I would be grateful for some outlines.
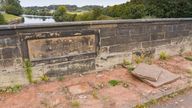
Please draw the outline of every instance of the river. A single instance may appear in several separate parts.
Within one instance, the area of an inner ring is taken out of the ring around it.
[[[52,16],[44,16],[30,15],[22,15],[24,19],[24,24],[38,23],[54,23],[55,21]]]

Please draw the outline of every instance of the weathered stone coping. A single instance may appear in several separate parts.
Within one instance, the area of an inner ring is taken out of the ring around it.
[[[170,23],[177,22],[192,21],[192,18],[162,18],[160,19],[136,19],[120,20],[110,20],[94,21],[85,21],[65,22],[49,23],[39,24],[41,23],[33,24],[23,24],[7,25],[2,25],[0,26],[0,30],[4,30],[19,29],[23,29],[38,28],[42,28],[59,27],[76,26],[89,26],[94,25],[111,24],[116,24],[133,23],[147,23],[164,22],[168,22]]]

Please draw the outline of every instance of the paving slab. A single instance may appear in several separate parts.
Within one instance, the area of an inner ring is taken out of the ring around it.
[[[169,71],[162,68],[159,68],[162,72],[159,78],[156,82],[145,79],[142,79],[143,81],[152,86],[156,88],[166,84],[172,83],[173,82],[180,78],[180,76],[170,72]]]
[[[77,95],[85,93],[92,91],[92,89],[89,85],[88,83],[83,83],[79,84],[71,86],[68,87],[69,91],[72,95]]]
[[[140,63],[132,73],[134,75],[139,78],[144,79],[146,79],[152,81],[157,81],[162,72],[162,69],[159,67],[155,65],[150,65],[142,63],[141,64]]]

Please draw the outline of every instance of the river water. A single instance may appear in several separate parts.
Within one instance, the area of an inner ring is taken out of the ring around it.
[[[24,19],[24,24],[38,23],[54,23],[55,21],[52,16],[43,16],[29,15],[22,15]]]

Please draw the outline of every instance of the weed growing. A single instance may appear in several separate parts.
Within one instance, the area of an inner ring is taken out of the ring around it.
[[[166,60],[170,57],[169,56],[165,51],[164,51],[160,52],[160,54],[159,59],[162,60]]]
[[[25,73],[29,82],[29,83],[33,83],[33,79],[32,76],[33,78],[32,73],[32,65],[30,61],[31,60],[26,59],[24,62],[24,65]]]
[[[122,81],[115,80],[111,80],[108,82],[111,86],[115,86],[120,84],[121,82]]]
[[[70,102],[72,103],[71,104],[72,108],[79,108],[80,106],[80,105],[79,101],[75,100],[74,100]]]
[[[0,93],[6,93],[4,92],[9,93],[15,93],[21,91],[22,87],[21,85],[17,84],[16,85],[2,89],[0,89]]]

